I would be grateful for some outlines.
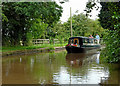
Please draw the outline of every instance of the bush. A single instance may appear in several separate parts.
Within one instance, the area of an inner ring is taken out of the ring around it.
[[[108,34],[104,36],[104,40],[106,45],[106,47],[102,52],[102,56],[100,57],[102,57],[104,61],[112,63],[110,62],[118,62],[120,59],[120,42],[119,31],[115,30],[116,31],[109,31],[109,33]]]

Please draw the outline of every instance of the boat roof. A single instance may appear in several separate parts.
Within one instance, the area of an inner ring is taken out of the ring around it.
[[[77,36],[75,37],[70,37],[69,39],[79,38],[83,38],[81,39],[85,38],[89,38],[89,37]]]

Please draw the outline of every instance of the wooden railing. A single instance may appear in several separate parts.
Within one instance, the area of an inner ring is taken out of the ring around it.
[[[52,40],[53,45],[54,44],[58,44],[61,43],[60,40],[56,39],[51,39],[53,40],[47,39],[33,39],[32,42],[34,44],[50,44]],[[103,44],[104,43],[103,39],[100,39],[100,44]],[[96,43],[96,40],[93,39],[93,43]],[[63,43],[66,41],[62,40],[62,44]],[[90,39],[90,41],[91,41],[91,40]]]
[[[93,44],[98,44],[96,38],[85,38],[87,39],[83,39],[83,43],[86,44],[92,43]],[[102,38],[99,40],[99,44],[103,44],[104,42]]]
[[[50,44],[51,42],[49,41],[52,41],[53,44],[57,44],[61,42],[57,39],[49,40],[51,39],[33,39],[32,43],[35,44]]]

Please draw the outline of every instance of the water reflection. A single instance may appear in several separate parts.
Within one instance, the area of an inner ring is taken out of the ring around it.
[[[79,53],[81,54],[77,53],[71,53],[66,55],[66,59],[67,63],[71,66],[78,67],[82,66],[84,63],[83,59],[85,58],[85,53]]]
[[[100,52],[96,52],[98,53],[91,53],[87,54],[83,53],[71,53],[66,55],[66,59],[67,63],[71,65],[71,66],[78,67],[90,64],[93,62],[97,62],[95,63],[99,64],[99,60]]]
[[[104,67],[96,64],[100,63],[99,62],[99,58],[100,54],[99,52],[95,54],[91,53],[88,54],[82,53],[67,54],[66,57],[66,62],[67,62],[69,66],[68,68],[64,67],[61,67],[59,74],[53,77],[57,78],[57,81],[56,82],[63,84],[67,83],[68,84],[96,84],[101,83],[101,77],[108,77],[109,75],[109,74],[108,70],[104,70]],[[64,75],[64,79],[63,77]]]
[[[114,71],[110,71],[111,68],[115,68],[115,66],[111,65],[101,64],[99,60],[100,52],[96,51],[91,51],[87,53],[83,53],[69,54],[68,55],[66,51],[60,51],[62,52],[48,53],[41,53],[29,55],[14,56],[5,58],[3,58],[2,63],[2,76],[3,84],[93,84],[104,83],[108,80],[109,80],[108,84],[109,83],[113,80],[109,78],[108,77],[105,81],[104,77],[116,76],[119,74],[114,74],[118,71],[117,70],[113,72]],[[114,80],[119,79],[115,77]],[[119,82],[114,82],[117,83]]]

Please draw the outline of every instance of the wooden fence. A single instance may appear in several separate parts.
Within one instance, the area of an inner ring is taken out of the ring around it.
[[[61,42],[57,39],[52,39],[54,40],[46,39],[33,39],[32,43],[35,44],[50,44],[52,42],[54,44],[59,44]],[[63,41],[62,40],[62,42],[63,42]]]

